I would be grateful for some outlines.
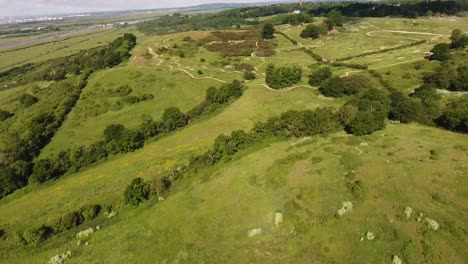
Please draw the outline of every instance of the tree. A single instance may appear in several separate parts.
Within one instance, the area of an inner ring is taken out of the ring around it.
[[[186,126],[188,122],[188,118],[185,114],[181,112],[179,108],[175,107],[168,107],[164,112],[162,118],[161,123],[165,131],[169,132],[177,129]]]
[[[431,51],[432,55],[431,54],[430,60],[446,61],[450,59],[451,58],[450,53],[449,45],[445,43],[439,43],[441,44],[436,44]]]
[[[463,31],[459,29],[454,29],[452,32],[450,39],[451,41],[450,48],[465,48],[468,44],[468,35],[464,34],[463,35]]]
[[[252,80],[256,79],[256,77],[255,73],[254,73],[250,71],[245,71],[243,76],[245,80]]]
[[[450,130],[466,133],[468,133],[468,95],[466,95],[461,98],[454,101],[448,104],[441,117],[437,121],[438,124],[443,127]]]
[[[148,183],[144,182],[142,178],[135,178],[131,183],[126,189],[124,193],[124,199],[126,204],[130,204],[131,205],[136,206],[143,202],[144,201],[149,199],[150,189],[150,187]]]
[[[384,124],[382,120],[378,120],[375,115],[374,115],[370,112],[358,112],[356,115],[355,119],[351,122],[347,128],[349,132],[355,135],[360,136],[370,134],[373,132],[384,128]]]
[[[463,65],[463,66],[458,67],[457,72],[457,78],[456,78],[452,81],[450,85],[449,90],[456,91],[468,91],[468,67],[467,65]]]
[[[274,38],[274,35],[275,31],[274,26],[270,23],[266,23],[263,28],[262,33],[262,38],[265,39],[270,39]]]
[[[327,24],[328,24],[330,29],[331,29],[336,26],[343,26],[344,22],[344,18],[341,12],[335,9],[334,9],[327,14]]]
[[[327,79],[320,84],[319,90],[324,96],[331,97],[340,98],[338,97],[343,97],[345,94],[344,89],[345,91],[345,84],[346,86],[344,79],[339,77],[334,77]]]
[[[268,64],[266,71],[266,76],[265,80],[268,85],[272,88],[277,89],[288,87],[298,83],[302,77],[302,68],[295,66],[287,67],[289,66],[277,67],[273,64]]]
[[[324,81],[332,76],[332,73],[330,68],[328,67],[322,67],[324,68],[320,68],[312,73],[313,74],[309,75],[309,84],[312,86],[318,86]]]
[[[389,119],[394,120],[398,120],[403,123],[408,123],[412,122],[417,121],[421,113],[422,109],[420,102],[403,95],[401,92],[394,92],[391,96],[391,109],[389,113]]]
[[[319,38],[320,34],[320,30],[321,31],[319,27],[313,24],[309,24],[311,25],[307,25],[307,27],[301,32],[300,37],[303,38],[310,38],[315,39]]]

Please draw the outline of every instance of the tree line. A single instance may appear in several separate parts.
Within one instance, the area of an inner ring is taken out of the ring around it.
[[[193,120],[212,113],[228,103],[242,96],[245,87],[238,81],[233,81],[232,83],[224,85],[219,88],[210,87],[207,91],[204,101],[189,111],[186,115],[176,107],[170,107],[165,110],[160,121],[156,121],[151,118],[145,118],[141,124],[139,129],[129,129],[120,124],[112,124],[106,127],[103,133],[104,140],[90,145],[86,147],[81,147],[71,150],[63,151],[54,157],[44,159],[36,160],[29,180],[29,184],[38,184],[43,183],[49,180],[58,178],[68,173],[76,172],[81,168],[88,166],[100,160],[116,154],[132,152],[143,147],[146,141],[155,137],[161,137],[186,126]]]
[[[117,39],[105,47],[92,49],[67,57],[36,64],[31,64],[9,70],[0,74],[0,83],[7,81],[17,85],[40,80],[46,80],[47,76],[57,75],[59,70],[63,76],[57,79],[55,85],[70,85],[70,91],[52,112],[42,113],[34,117],[20,140],[9,146],[7,150],[1,153],[0,166],[0,199],[14,191],[27,185],[28,181],[39,182],[45,179],[55,177],[55,175],[63,173],[56,165],[41,160],[33,162],[40,152],[50,141],[78,100],[82,90],[87,84],[88,79],[92,72],[103,68],[115,66],[130,56],[129,52],[136,43],[136,37],[131,34],[124,34],[124,36]],[[78,82],[71,84],[70,80],[65,79],[67,74],[79,75]],[[20,101],[31,102],[31,98],[26,96]]]

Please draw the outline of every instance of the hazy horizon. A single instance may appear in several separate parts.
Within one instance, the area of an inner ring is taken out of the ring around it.
[[[219,3],[247,3],[270,2],[273,0],[244,0],[240,1],[230,0],[198,0],[188,1],[184,0],[180,1],[170,1],[166,0],[158,1],[134,0],[130,3],[124,0],[38,0],[17,0],[13,1],[5,0],[0,0],[0,6],[3,6],[0,10],[0,17],[24,16],[43,15],[48,15],[74,13],[96,12],[109,11],[134,10],[139,9],[150,9],[184,7],[193,6],[202,4]]]

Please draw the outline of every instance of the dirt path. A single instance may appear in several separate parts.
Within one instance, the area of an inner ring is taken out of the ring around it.
[[[316,87],[308,86],[310,85],[300,85],[289,87],[286,89],[274,89],[270,87],[266,84],[258,84],[254,86],[262,86],[269,90],[274,92],[281,93],[287,92],[301,87],[304,87],[312,89],[316,89]]]

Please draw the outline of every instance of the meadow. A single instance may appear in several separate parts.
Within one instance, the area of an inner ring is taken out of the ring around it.
[[[423,73],[434,69],[439,63],[424,60],[424,56],[436,43],[447,42],[451,30],[456,27],[468,31],[468,18],[445,17],[432,19],[368,18],[352,21],[334,35],[325,36],[317,40],[303,40],[299,35],[304,26],[277,26],[279,30],[298,41],[298,46],[279,34],[271,41],[275,55],[261,58],[255,51],[245,56],[227,56],[221,52],[208,52],[206,40],[214,36],[212,31],[195,31],[156,36],[144,36],[132,28],[100,32],[59,41],[52,47],[44,45],[0,53],[0,68],[64,56],[80,50],[104,44],[125,32],[135,33],[139,40],[129,59],[115,68],[101,70],[92,74],[77,103],[51,141],[41,152],[42,159],[68,149],[91,144],[103,139],[103,131],[109,124],[121,124],[129,128],[138,128],[145,115],[159,120],[166,107],[175,106],[185,112],[202,102],[209,86],[217,87],[243,77],[243,67],[251,67],[258,78],[244,82],[246,89],[241,97],[222,109],[164,137],[151,140],[143,148],[131,153],[116,155],[76,172],[38,186],[28,186],[0,200],[0,227],[10,234],[19,234],[29,226],[50,223],[56,217],[90,204],[110,205],[118,215],[110,220],[103,216],[55,236],[36,246],[11,246],[15,241],[0,240],[1,263],[44,263],[53,256],[71,250],[73,255],[66,263],[390,263],[393,255],[398,255],[407,263],[468,263],[466,236],[467,208],[468,143],[466,135],[417,124],[396,124],[386,120],[386,129],[359,138],[340,131],[328,136],[263,142],[237,154],[233,158],[176,181],[160,202],[156,197],[136,207],[123,204],[123,191],[133,178],[141,177],[146,180],[161,177],[175,166],[187,163],[193,155],[202,153],[210,147],[218,135],[238,130],[250,130],[256,123],[289,111],[329,107],[338,110],[349,98],[333,99],[322,96],[317,88],[309,85],[307,75],[322,65],[303,51],[301,46],[311,49],[327,59],[332,60],[424,40],[429,42],[420,45],[349,59],[344,62],[364,64],[378,72],[397,89],[407,94],[420,84]],[[303,67],[303,78],[298,84],[283,90],[274,90],[265,85],[265,69],[270,62],[279,65],[297,65]],[[60,95],[61,90],[49,90],[51,83],[42,82],[0,92],[0,104],[8,110],[16,110],[10,99],[26,92],[45,95],[31,112],[47,106]],[[377,88],[384,89],[381,83],[367,71],[330,66],[335,76],[355,75],[365,77]],[[132,104],[125,103],[120,96],[111,95],[113,90],[125,86],[132,87],[128,95],[139,96],[151,94],[153,99]],[[88,245],[77,245],[76,232],[98,225],[102,228],[87,240]],[[355,209],[341,217],[335,216],[344,201],[352,201]],[[422,220],[418,221],[419,214],[438,221],[440,230],[430,230]],[[276,227],[273,220],[276,212],[284,214],[284,222]],[[359,180],[365,185],[364,191],[351,188],[349,184]],[[413,215],[407,220],[402,212],[406,206],[414,209]],[[248,230],[262,228],[260,236],[248,237]],[[26,111],[6,122],[28,119]],[[366,239],[366,232],[374,232],[375,240]]]

